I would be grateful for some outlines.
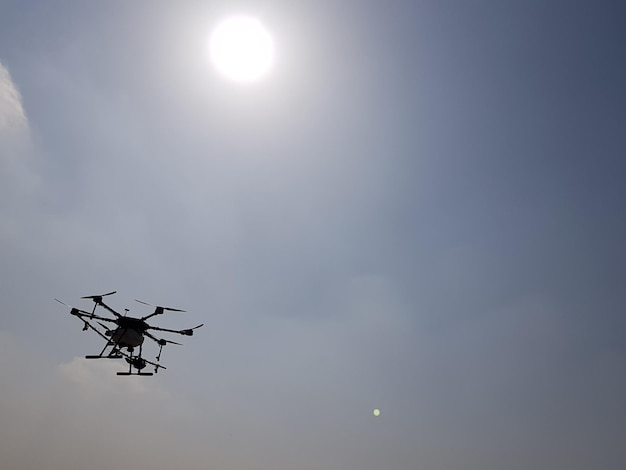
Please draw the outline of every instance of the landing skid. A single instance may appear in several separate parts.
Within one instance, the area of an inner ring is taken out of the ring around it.
[[[120,359],[124,357],[125,356],[119,355],[89,355],[85,356],[85,359],[99,359],[103,358],[108,359]]]
[[[150,372],[138,372],[134,373],[130,372],[117,372],[117,375],[120,376],[129,376],[133,375],[140,376],[153,376],[154,374]]]

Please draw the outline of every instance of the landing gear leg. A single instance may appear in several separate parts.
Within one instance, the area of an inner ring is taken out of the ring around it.
[[[134,350],[132,349],[134,348],[130,347],[128,349],[130,355],[130,359],[128,361],[129,365],[129,369],[128,373],[131,374],[132,374],[133,355]]]

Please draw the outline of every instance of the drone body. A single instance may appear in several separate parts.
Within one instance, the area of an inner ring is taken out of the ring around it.
[[[103,358],[114,359],[124,358],[129,365],[128,372],[118,372],[117,375],[138,375],[147,376],[154,375],[150,372],[141,372],[148,365],[154,366],[154,374],[160,368],[166,369],[159,362],[163,346],[169,343],[181,345],[177,342],[155,337],[150,331],[157,331],[192,336],[195,329],[200,328],[203,324],[189,329],[179,330],[168,329],[149,325],[146,320],[154,316],[162,314],[166,311],[185,312],[183,310],[166,307],[156,306],[137,300],[137,302],[154,307],[154,313],[138,318],[122,315],[103,302],[103,297],[117,293],[113,291],[106,294],[81,297],[94,301],[94,306],[92,312],[85,311],[68,305],[55,298],[56,301],[70,308],[70,314],[79,318],[83,321],[83,331],[91,329],[106,341],[105,346],[98,355],[87,355],[86,359],[99,359]],[[159,352],[154,363],[142,358],[142,347],[146,336],[159,345]],[[99,306],[113,314],[114,318],[96,315],[96,310]]]

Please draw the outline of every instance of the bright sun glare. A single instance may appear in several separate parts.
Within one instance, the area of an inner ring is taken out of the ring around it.
[[[219,71],[227,77],[240,82],[249,82],[257,80],[266,74],[272,66],[274,55],[274,45],[271,37],[259,20],[250,17],[236,16],[227,19],[221,22],[211,35],[209,46],[211,59]]]

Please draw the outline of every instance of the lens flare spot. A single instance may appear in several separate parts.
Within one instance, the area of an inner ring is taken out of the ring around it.
[[[274,54],[274,47],[272,38],[258,19],[249,17],[235,16],[221,22],[211,36],[209,46],[211,58],[214,64],[221,73],[230,79],[241,82],[250,82],[259,79],[269,71],[273,62]]]

